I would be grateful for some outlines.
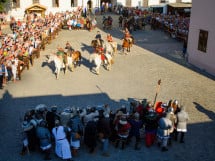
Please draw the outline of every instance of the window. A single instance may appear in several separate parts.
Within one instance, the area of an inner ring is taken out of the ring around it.
[[[71,7],[74,7],[74,0],[71,0]]]
[[[33,0],[33,4],[38,3],[39,3],[39,0]]]
[[[20,8],[20,0],[13,0],[12,3],[12,8]]]
[[[126,0],[126,7],[131,7],[131,0]]]
[[[170,1],[168,0],[160,0],[160,3],[168,3]]]
[[[59,0],[52,0],[53,6],[54,7],[59,7]]]
[[[199,34],[198,49],[199,50],[203,52],[206,52],[207,48],[208,33],[208,31],[202,30],[200,30]]]

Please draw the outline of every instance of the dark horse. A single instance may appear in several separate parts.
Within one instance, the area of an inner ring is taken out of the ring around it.
[[[108,30],[112,29],[112,21],[108,19],[105,19],[103,22],[103,29],[108,29],[106,30],[110,29]]]
[[[124,38],[123,41],[122,46],[123,52],[124,54],[124,51],[126,48],[127,52],[130,52],[130,49],[134,43],[134,38],[131,36],[130,40]]]
[[[91,41],[91,46],[95,49],[100,48],[98,47],[103,47],[104,45],[104,40],[100,39],[96,39]]]

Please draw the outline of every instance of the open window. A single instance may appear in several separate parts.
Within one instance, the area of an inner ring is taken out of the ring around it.
[[[20,8],[20,0],[12,0],[12,8]]]
[[[59,7],[59,0],[52,0],[53,6],[54,7]]]
[[[207,45],[208,35],[208,31],[202,30],[200,30],[199,35],[198,46],[198,50],[199,50],[206,53],[207,49]]]

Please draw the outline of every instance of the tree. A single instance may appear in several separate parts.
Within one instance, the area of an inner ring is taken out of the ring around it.
[[[0,12],[4,11],[4,4],[9,0],[0,0]]]

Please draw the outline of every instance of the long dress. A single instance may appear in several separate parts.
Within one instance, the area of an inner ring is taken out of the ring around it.
[[[64,131],[64,127],[62,126],[57,126],[59,127],[55,127],[52,129],[52,133],[54,136],[56,145],[55,146],[55,152],[57,156],[63,159],[68,159],[72,158],[70,147],[68,140],[66,138],[66,133]]]

